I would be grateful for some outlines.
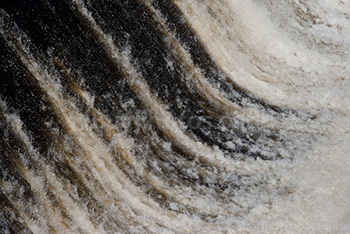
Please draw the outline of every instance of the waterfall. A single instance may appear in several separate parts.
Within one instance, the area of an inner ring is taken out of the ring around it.
[[[243,233],[348,233],[350,229],[350,152],[350,2],[339,0],[321,2],[294,0],[290,1],[182,0],[165,1],[155,0],[60,0],[2,0],[0,6],[0,233]]]

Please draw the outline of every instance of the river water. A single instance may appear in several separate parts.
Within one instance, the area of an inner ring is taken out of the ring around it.
[[[116,1],[75,0],[39,1],[6,0],[0,2],[0,137],[0,233],[350,233],[350,203],[350,3],[344,0],[304,1],[299,0],[283,1],[185,0],[163,1],[154,0]]]

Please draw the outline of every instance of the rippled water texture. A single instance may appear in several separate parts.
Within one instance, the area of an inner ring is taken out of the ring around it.
[[[230,233],[350,233],[350,2],[346,0],[284,0],[280,1],[256,0],[172,0],[1,0],[0,6],[0,233]]]

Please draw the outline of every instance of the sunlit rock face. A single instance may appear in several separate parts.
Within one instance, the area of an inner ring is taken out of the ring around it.
[[[43,1],[1,0],[0,9],[0,233],[243,233],[350,233],[350,2],[346,0],[303,0],[263,1],[155,0],[49,0]]]

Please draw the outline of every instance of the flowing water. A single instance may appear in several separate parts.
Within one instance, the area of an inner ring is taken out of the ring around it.
[[[350,233],[350,2],[346,0],[285,0],[281,1],[191,0],[162,1],[158,0],[60,0],[1,0],[0,5],[0,227],[0,233],[287,233]]]

